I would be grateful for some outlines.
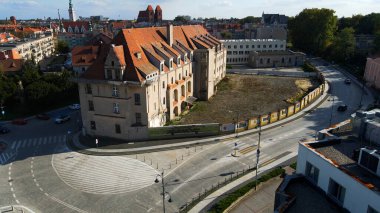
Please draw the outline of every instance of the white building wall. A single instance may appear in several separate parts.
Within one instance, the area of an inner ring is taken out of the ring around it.
[[[239,40],[221,40],[227,50],[227,64],[244,64],[248,63],[249,59],[250,52],[255,51],[259,52],[282,51],[286,51],[286,40],[266,39],[243,39]]]
[[[343,207],[354,213],[357,212],[367,212],[368,206],[370,206],[380,212],[380,194],[373,191],[369,189],[365,186],[357,181],[352,177],[338,169],[325,159],[310,150],[302,145],[299,145],[298,155],[297,162],[297,168],[296,172],[300,173],[305,175],[306,162],[310,163],[319,169],[318,185],[324,192],[328,193],[329,182],[330,178],[334,179],[337,183],[346,188],[346,191],[344,200]]]

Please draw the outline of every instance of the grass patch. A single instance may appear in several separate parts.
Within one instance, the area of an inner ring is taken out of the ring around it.
[[[226,197],[221,200],[213,206],[207,211],[210,213],[218,213],[222,212],[227,209],[230,205],[243,196],[256,186],[256,184],[259,184],[267,181],[284,173],[285,171],[284,169],[280,168],[276,168],[270,172],[260,177],[257,182],[253,181],[235,191],[231,193]]]
[[[297,162],[295,162],[291,164],[290,167],[294,169],[295,170],[296,170],[297,164]]]

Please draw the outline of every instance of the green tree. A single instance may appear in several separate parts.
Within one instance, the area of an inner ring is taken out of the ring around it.
[[[221,37],[224,39],[232,39],[232,34],[230,32],[224,31],[225,32],[221,32]]]
[[[61,40],[57,42],[56,47],[56,52],[63,54],[66,54],[70,52],[70,49],[68,43],[64,41]]]
[[[334,60],[343,62],[348,60],[349,59],[354,55],[355,51],[355,42],[354,29],[350,27],[351,28],[345,28],[340,31],[335,38],[331,50],[332,48],[331,56]]]
[[[41,77],[41,76],[36,65],[30,61],[26,61],[23,68],[22,82],[24,86],[27,86],[32,83],[38,81]]]
[[[373,53],[376,54],[380,53],[380,31],[378,31],[375,35],[374,45],[373,49]]]
[[[333,10],[322,8],[324,9],[317,9],[304,9],[301,13],[294,17],[294,19],[290,19],[288,25],[291,41],[294,47],[302,50],[308,52],[320,54],[325,52],[325,51],[332,42],[334,38],[334,34],[337,28],[337,17],[334,15],[335,11]]]
[[[4,103],[11,97],[15,94],[17,89],[17,85],[10,79],[4,75],[2,74],[0,74],[0,102],[2,102]]]
[[[260,22],[261,18],[256,18],[253,16],[248,16],[240,20],[241,25],[242,24],[249,23],[256,23]]]
[[[173,21],[176,22],[187,23],[188,19],[187,21],[186,18],[183,16],[176,16]]]

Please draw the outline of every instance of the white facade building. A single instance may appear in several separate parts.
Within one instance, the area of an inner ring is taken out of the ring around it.
[[[329,198],[350,212],[372,212],[380,212],[380,195],[379,191],[380,185],[380,166],[379,162],[380,158],[380,152],[373,149],[361,148],[360,142],[352,139],[332,139],[313,142],[301,143],[300,142],[297,161],[297,173],[302,174],[312,183],[324,191]]]
[[[0,45],[0,51],[12,50],[16,49],[19,54],[22,58],[23,59],[28,60],[33,59],[37,63],[46,57],[47,57],[51,56],[54,52],[54,46],[53,35],[50,31],[46,33],[42,34],[35,38],[27,38],[19,40],[17,40],[6,43]]]
[[[257,52],[286,51],[286,40],[266,39],[242,39],[240,40],[221,40],[227,50],[227,64],[248,64],[249,60],[250,53],[254,51]]]

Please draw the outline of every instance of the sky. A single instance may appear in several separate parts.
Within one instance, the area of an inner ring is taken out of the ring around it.
[[[178,15],[188,15],[194,18],[200,17],[235,18],[243,18],[247,16],[253,16],[257,17],[261,16],[262,12],[269,13],[278,13],[290,16],[296,15],[305,8],[327,8],[335,10],[338,17],[348,17],[354,14],[360,14],[364,15],[374,12],[380,12],[380,0],[282,0],[185,0],[158,0],[154,1],[150,0],[72,0],[77,16],[88,17],[92,15],[102,15],[114,19],[136,19],[139,10],[145,10],[149,3],[154,7],[159,4],[163,10],[163,19],[172,19]],[[0,0],[0,19],[8,18],[13,15],[18,19],[42,18],[46,17],[57,18],[57,9],[59,9],[62,18],[68,18],[68,4],[69,0]]]

